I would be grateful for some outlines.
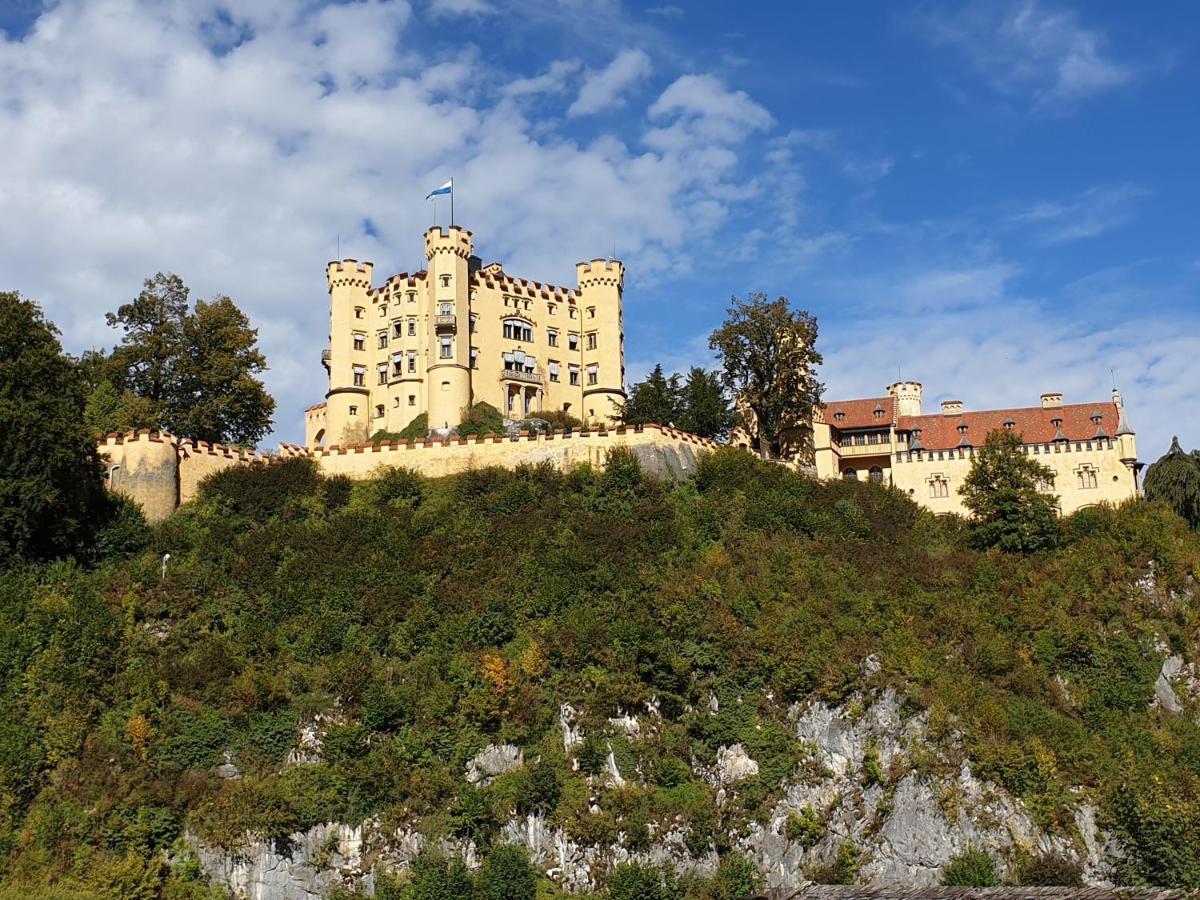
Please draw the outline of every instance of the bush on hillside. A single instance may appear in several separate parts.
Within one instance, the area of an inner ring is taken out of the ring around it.
[[[942,870],[941,883],[945,886],[980,887],[994,887],[1000,884],[995,862],[991,855],[981,848],[971,847],[951,858]]]
[[[295,514],[298,500],[316,495],[324,480],[313,459],[305,457],[292,457],[249,466],[231,466],[206,476],[198,485],[198,498],[203,502],[214,502],[233,515],[257,522],[263,522],[273,517]]]
[[[504,418],[498,409],[484,401],[480,401],[462,410],[462,419],[454,430],[461,437],[489,434],[500,434],[504,432]]]
[[[429,435],[429,428],[428,415],[425,413],[420,413],[407,425],[400,431],[398,436],[401,441],[408,441],[423,440]]]

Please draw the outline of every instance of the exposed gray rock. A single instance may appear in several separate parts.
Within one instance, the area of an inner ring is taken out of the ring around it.
[[[331,725],[344,724],[345,716],[339,706],[335,705],[331,709],[318,713],[310,719],[300,723],[296,747],[290,752],[287,761],[288,765],[301,765],[320,763],[325,731]]]
[[[497,745],[492,744],[480,751],[466,765],[466,779],[469,783],[484,786],[491,784],[495,777],[522,768],[524,760],[521,749],[511,744]]]
[[[224,779],[233,780],[237,780],[242,777],[241,773],[237,766],[233,763],[232,753],[227,750],[224,754],[224,760],[222,764],[217,767],[217,774]]]
[[[568,754],[573,747],[583,743],[583,730],[576,725],[577,712],[570,704],[564,703],[560,705],[559,718],[560,728],[562,732],[564,749]]]
[[[731,746],[722,746],[718,749],[716,764],[707,775],[709,781],[719,787],[726,787],[746,778],[756,776],[759,772],[759,767],[756,761],[749,757],[741,744],[737,743]]]
[[[1165,710],[1172,713],[1178,713],[1182,711],[1182,707],[1175,692],[1173,681],[1178,677],[1185,663],[1181,657],[1173,655],[1165,659],[1155,685],[1155,698],[1151,705]]]

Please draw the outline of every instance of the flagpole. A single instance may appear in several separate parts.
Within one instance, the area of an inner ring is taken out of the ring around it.
[[[451,220],[450,224],[453,228],[455,223],[454,210],[454,180],[453,176],[450,180],[451,188],[450,193],[451,200],[450,215]]]

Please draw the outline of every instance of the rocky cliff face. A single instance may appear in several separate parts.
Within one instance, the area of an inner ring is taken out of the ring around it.
[[[1052,853],[1080,862],[1088,884],[1107,885],[1119,846],[1096,824],[1094,808],[1081,801],[1068,833],[1050,834],[1040,828],[1020,801],[973,773],[970,760],[957,757],[954,746],[938,748],[929,740],[925,715],[903,716],[898,698],[888,690],[875,697],[861,697],[836,707],[817,702],[790,710],[795,736],[807,756],[806,775],[788,784],[766,819],[728,836],[730,844],[753,861],[771,889],[781,896],[807,883],[810,876],[842,855],[858,860],[856,880],[874,885],[937,885],[943,865],[968,847],[985,847],[1007,873],[1020,853]],[[356,825],[328,824],[273,842],[251,841],[238,853],[222,851],[191,841],[204,870],[217,883],[250,900],[284,900],[319,897],[336,884],[372,892],[375,872],[404,869],[427,842],[423,836],[407,829],[385,834],[375,821]],[[688,850],[682,823],[654,834],[649,849],[635,854],[622,845],[582,845],[540,816],[514,817],[502,828],[501,840],[527,848],[533,861],[569,891],[588,892],[616,864],[633,859],[709,875],[717,867],[716,851],[697,856]],[[732,802],[739,782],[758,773],[758,765],[739,744],[721,748],[714,765],[696,770],[716,790],[718,804]],[[502,745],[487,747],[468,763],[463,778],[479,784],[524,764],[519,748]],[[478,862],[472,842],[442,841],[442,851],[462,856],[470,867]],[[582,739],[569,707],[561,713],[565,745]],[[621,714],[609,724],[629,736],[642,728],[637,717]],[[611,753],[605,778],[610,784],[639,778],[637,772],[619,772]],[[309,752],[320,743],[308,736]]]

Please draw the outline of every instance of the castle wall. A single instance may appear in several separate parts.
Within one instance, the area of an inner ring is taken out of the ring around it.
[[[127,495],[141,505],[148,522],[160,521],[174,512],[179,502],[178,469],[174,439],[168,435],[143,430],[134,434],[124,435],[110,434],[100,441],[98,449],[103,460],[106,482],[110,490]]]

